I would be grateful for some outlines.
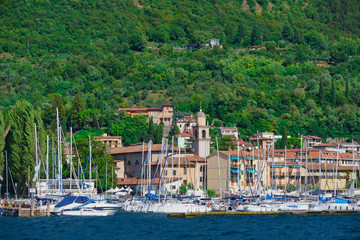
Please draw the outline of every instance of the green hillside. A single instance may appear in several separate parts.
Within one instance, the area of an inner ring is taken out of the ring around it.
[[[360,29],[360,1],[292,0],[203,1],[187,0],[158,1],[60,0],[17,1],[1,0],[0,39],[0,109],[11,108],[20,99],[28,100],[36,109],[41,110],[45,127],[52,128],[54,124],[54,109],[59,106],[63,125],[78,130],[84,127],[101,127],[110,128],[122,121],[112,112],[119,107],[130,106],[157,106],[169,102],[173,104],[177,112],[197,112],[201,104],[210,121],[216,124],[240,127],[240,135],[246,138],[255,131],[272,131],[282,133],[286,127],[288,134],[313,134],[323,137],[360,135],[360,93],[359,70],[360,41],[358,37]],[[213,38],[220,39],[221,48],[206,48],[207,41]],[[260,50],[250,50],[253,45],[267,47]]]

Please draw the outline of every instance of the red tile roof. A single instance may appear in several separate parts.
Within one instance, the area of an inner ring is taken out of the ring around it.
[[[135,145],[137,146],[132,146],[115,148],[107,150],[108,153],[112,155],[117,154],[134,153],[138,153],[143,151],[143,146],[141,145]],[[163,144],[152,144],[151,147],[151,151],[154,151],[161,152],[163,148],[162,145]],[[147,152],[148,150],[148,144],[145,144],[144,148],[144,152]],[[178,151],[178,149],[175,145],[174,147],[174,151]],[[169,146],[171,151],[172,146],[170,145]]]
[[[139,185],[141,180],[140,178],[128,178],[124,179],[122,178],[118,178],[117,181],[117,185]],[[150,183],[153,182],[153,184],[159,184],[159,178],[154,178],[156,179],[150,179]],[[142,184],[149,184],[149,179],[142,179]],[[171,178],[165,178],[165,182],[171,182]],[[180,178],[176,177],[173,177],[173,181],[176,181]],[[162,178],[161,181],[161,183],[164,183],[164,178]]]
[[[174,136],[175,137],[190,137],[193,135],[187,132],[183,132]]]
[[[180,155],[180,165],[184,165],[186,164],[189,166],[195,166],[195,164],[196,162],[201,163],[205,163],[205,158],[201,157],[197,155],[189,155],[185,157],[184,155]],[[176,166],[179,162],[179,156],[177,155],[176,157],[176,155],[173,157],[169,156],[167,159],[168,166],[171,166],[173,161]],[[159,164],[158,163],[157,161],[154,161],[150,164],[155,165]],[[165,160],[161,161],[164,162],[164,161]]]

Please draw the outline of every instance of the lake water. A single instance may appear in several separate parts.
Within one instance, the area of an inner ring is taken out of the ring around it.
[[[360,239],[360,215],[312,216],[292,216],[288,215],[276,216],[213,216],[190,218],[169,218],[162,214],[128,213],[120,212],[113,216],[103,217],[82,217],[58,216],[30,218],[0,217],[0,239],[97,239],[101,240],[110,239],[213,239],[302,239]]]

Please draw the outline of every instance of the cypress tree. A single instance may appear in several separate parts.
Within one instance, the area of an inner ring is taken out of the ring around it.
[[[99,104],[99,109],[102,116],[104,113],[104,102],[102,94],[100,97]]]
[[[235,38],[234,43],[239,43],[241,44],[245,38],[246,32],[246,30],[244,24],[241,22],[240,22],[238,27],[237,34]]]
[[[324,96],[325,89],[324,88],[323,80],[321,78],[319,85],[319,95],[320,103],[323,104]]]
[[[73,100],[72,105],[71,116],[72,126],[74,130],[78,130],[82,128],[83,124],[83,120],[80,114],[81,111],[83,111],[83,101],[80,95],[78,94],[76,94]]]
[[[164,124],[165,123],[161,122],[160,123],[157,127],[156,129],[154,142],[157,144],[161,143],[162,141],[164,128]]]
[[[287,144],[288,140],[287,139],[287,129],[288,128],[284,127],[282,137],[281,144],[281,148],[284,149]]]
[[[336,79],[332,78],[331,85],[331,96],[332,104],[335,105],[336,101],[336,97],[335,84],[335,80]]]
[[[262,39],[259,27],[255,24],[254,24],[251,36],[251,44],[254,45],[258,44],[262,42]]]
[[[293,29],[289,23],[290,22],[286,22],[283,27],[282,31],[282,35],[283,39],[288,41],[291,42],[293,41],[294,37],[294,33]]]
[[[346,81],[346,87],[345,96],[348,100],[349,98],[349,93],[350,89],[349,82],[349,78],[347,78]]]
[[[153,121],[153,117],[151,117],[149,121],[148,133],[149,137],[152,141],[155,141],[155,126]]]
[[[36,156],[35,151],[35,122],[37,126],[38,140],[40,147],[39,151],[42,151],[42,156],[44,156],[45,149],[44,144],[43,126],[40,112],[34,110],[33,106],[28,102],[20,99],[14,106],[13,110],[11,112],[11,123],[12,125],[8,134],[5,148],[8,152],[9,165],[11,170],[14,181],[20,186],[20,193],[25,193],[27,190],[26,182],[30,179],[30,187],[33,186],[32,180],[34,173],[34,169]],[[30,169],[30,175],[28,174]]]

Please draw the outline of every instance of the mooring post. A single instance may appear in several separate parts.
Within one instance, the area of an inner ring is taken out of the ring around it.
[[[46,216],[50,216],[50,203],[51,202],[47,201],[47,209]]]
[[[33,217],[34,215],[34,211],[35,205],[34,198],[32,198],[31,205],[31,209],[30,216]]]
[[[21,217],[22,215],[22,203],[20,202],[18,202],[19,206],[18,204],[18,216]]]

